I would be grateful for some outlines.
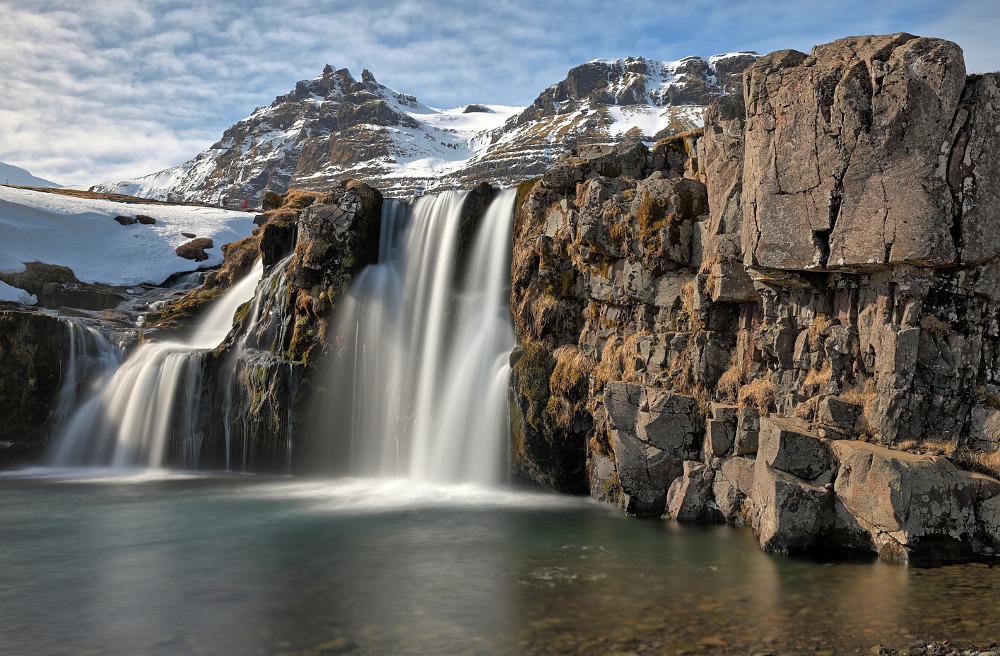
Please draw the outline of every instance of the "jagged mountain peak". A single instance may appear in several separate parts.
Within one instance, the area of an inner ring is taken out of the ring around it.
[[[732,53],[708,58],[690,57],[670,62],[638,56],[590,61],[571,68],[564,79],[542,91],[528,108],[469,103],[447,111],[428,107],[412,96],[381,84],[367,67],[357,80],[348,69],[326,65],[319,76],[297,82],[293,89],[226,130],[221,140],[189,162],[143,178],[95,186],[95,190],[124,193],[166,200],[222,203],[257,202],[265,191],[283,192],[291,186],[324,190],[339,180],[353,177],[365,180],[389,195],[410,195],[436,188],[469,187],[485,180],[503,187],[540,173],[563,151],[584,143],[610,144],[629,137],[649,141],[700,125],[702,108],[721,95],[739,90],[742,70],[758,56],[754,53]]]

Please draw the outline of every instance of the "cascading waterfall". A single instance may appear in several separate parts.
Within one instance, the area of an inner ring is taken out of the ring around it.
[[[58,428],[64,426],[74,410],[85,397],[103,385],[106,379],[120,364],[123,353],[121,349],[108,342],[100,332],[75,320],[66,320],[69,337],[69,352],[68,357],[62,368],[62,382],[53,413],[52,422]]]
[[[515,190],[501,192],[484,215],[459,290],[455,285],[462,207],[469,192],[448,192],[418,199],[411,208],[388,200],[383,213],[379,263],[366,268],[355,281],[340,314],[332,388],[341,392],[337,416],[350,418],[345,427],[351,474],[401,476],[436,482],[499,483],[505,472],[507,435],[506,390],[509,352],[516,346],[508,308],[510,236]]]
[[[78,407],[66,423],[56,443],[50,462],[56,466],[163,467],[167,442],[175,426],[184,437],[185,464],[195,464],[202,436],[198,422],[203,361],[208,351],[221,343],[231,329],[233,316],[237,308],[252,297],[264,266],[258,261],[251,273],[215,302],[193,333],[183,342],[145,343],[113,373],[98,392]]]

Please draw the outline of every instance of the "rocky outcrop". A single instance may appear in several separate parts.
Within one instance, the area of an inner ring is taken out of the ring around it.
[[[522,191],[514,233],[512,310],[519,338],[547,350],[576,347],[590,359],[587,400],[574,406],[573,426],[593,426],[572,440],[587,456],[590,493],[636,514],[669,514],[685,521],[721,520],[752,524],[764,548],[788,553],[853,548],[902,559],[953,559],[994,552],[997,542],[997,479],[958,466],[991,472],[1000,443],[997,265],[997,158],[994,150],[998,74],[966,78],[961,52],[952,42],[899,35],[848,38],[804,53],[783,51],[761,58],[744,73],[745,98],[724,96],[708,108],[704,130],[666,140],[649,150],[637,145],[597,151],[579,148]],[[689,398],[694,428],[669,446],[642,432],[649,398]],[[529,390],[537,407],[561,401],[550,385]]]
[[[0,281],[23,290],[36,297],[39,306],[49,308],[69,307],[83,309],[99,310],[116,307],[126,299],[125,288],[97,283],[84,283],[77,279],[72,270],[66,267],[34,261],[24,263],[24,271],[13,273],[0,273]]]
[[[0,468],[39,460],[46,446],[52,424],[52,414],[58,400],[60,387],[63,381],[64,362],[69,350],[69,335],[64,323],[57,318],[35,312],[13,311],[0,311],[0,415],[4,418],[0,425]]]

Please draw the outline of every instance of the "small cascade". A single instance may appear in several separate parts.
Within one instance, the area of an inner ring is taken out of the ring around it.
[[[506,387],[509,353],[515,345],[508,307],[510,237],[515,191],[500,192],[481,222],[461,289],[456,289],[456,258],[465,192],[448,192],[418,199],[411,208],[391,201],[384,205],[380,262],[361,271],[340,311],[335,349],[335,367],[330,385],[339,394],[336,416],[347,419],[338,459],[346,456],[351,474],[411,477],[432,482],[497,484],[505,474],[507,436]]]
[[[199,418],[204,367],[209,351],[221,343],[229,332],[236,309],[251,298],[262,273],[262,264],[258,261],[251,273],[218,299],[193,332],[183,342],[157,342],[143,344],[108,378],[99,391],[78,406],[66,422],[55,444],[51,459],[53,466],[163,467],[165,461],[168,442],[172,434],[183,436],[183,453],[186,466],[196,465],[203,437]]]
[[[83,399],[91,395],[95,389],[100,389],[106,380],[121,363],[123,352],[121,348],[113,345],[97,330],[72,319],[68,319],[64,322],[68,330],[69,352],[61,373],[61,385],[52,417],[52,424],[57,430],[61,430],[74,410]]]

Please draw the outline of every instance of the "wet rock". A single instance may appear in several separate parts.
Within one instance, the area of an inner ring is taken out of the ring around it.
[[[4,418],[0,425],[0,468],[31,462],[41,455],[47,443],[51,414],[55,407],[62,378],[63,360],[69,349],[68,334],[63,322],[54,317],[34,312],[0,311],[0,415]]]
[[[834,500],[833,491],[768,466],[762,458],[758,458],[755,468],[753,489],[751,498],[752,510],[752,525],[764,550],[782,553],[795,553],[821,551],[829,548],[834,526]]]
[[[684,461],[682,475],[672,482],[668,490],[666,500],[666,513],[678,521],[691,522],[713,522],[721,519],[720,513],[712,506],[715,472],[701,463],[690,461]]]

